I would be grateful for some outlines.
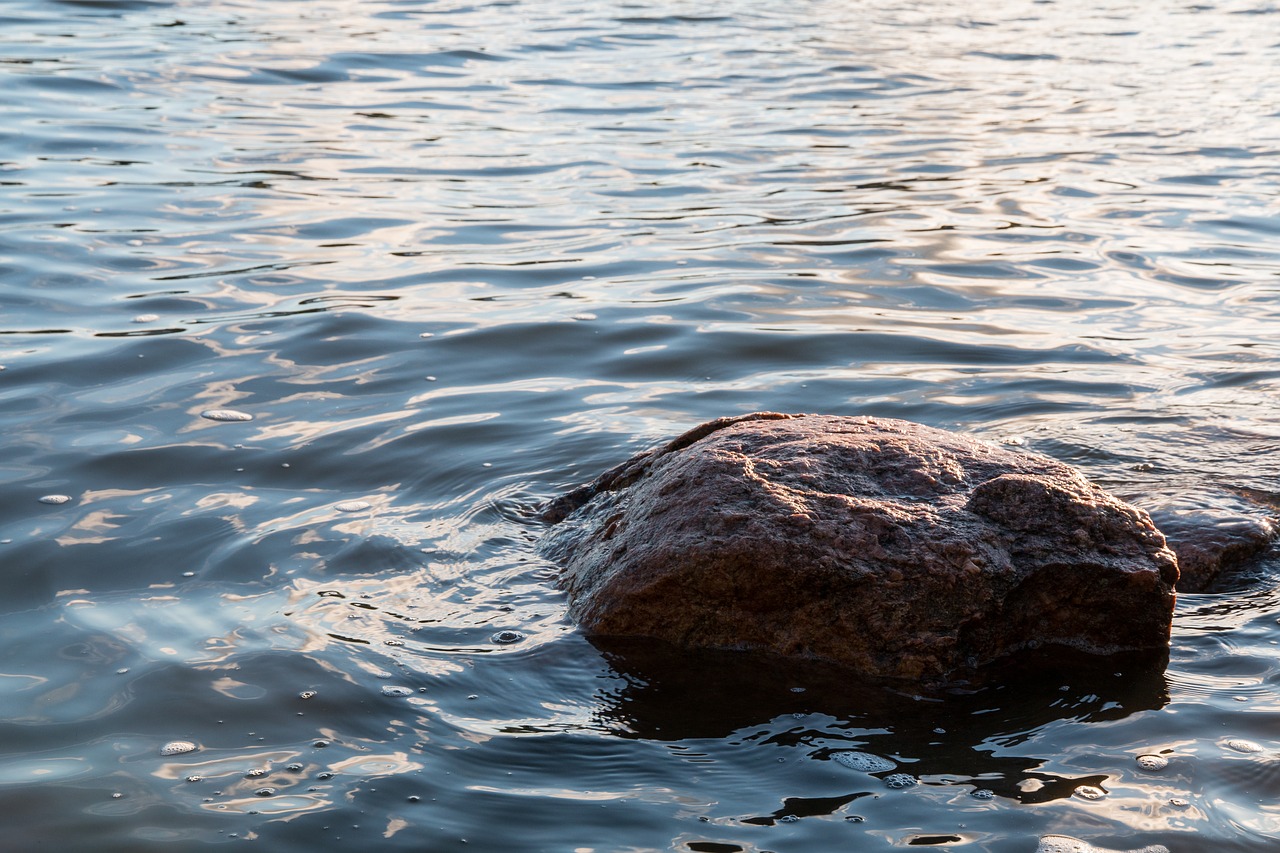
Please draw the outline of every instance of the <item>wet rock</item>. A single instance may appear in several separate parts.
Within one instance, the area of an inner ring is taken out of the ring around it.
[[[912,679],[940,676],[1042,645],[1064,645],[1095,654],[1167,648],[1177,575],[1175,557],[1146,514],[1114,498],[1062,463],[911,423],[889,419],[760,413],[705,423],[663,447],[641,454],[547,506],[545,552],[565,567],[560,581],[569,594],[571,614],[588,635],[653,637],[687,647],[752,649],[835,661],[865,674]]]
[[[1219,579],[1236,574],[1268,551],[1280,531],[1272,517],[1261,507],[1242,496],[1227,493],[1217,494],[1190,493],[1134,500],[1147,510],[1177,556],[1180,572],[1177,589],[1184,592],[1203,592]]]

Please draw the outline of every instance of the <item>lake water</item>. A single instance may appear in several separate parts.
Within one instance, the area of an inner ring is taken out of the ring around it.
[[[0,12],[0,473],[0,849],[145,853],[251,842],[271,851],[863,851],[922,845],[1001,853],[1166,847],[1174,853],[1274,850],[1280,839],[1280,559],[1210,593],[1180,596],[1168,668],[1013,681],[968,694],[916,697],[811,668],[711,655],[672,663],[646,649],[597,649],[572,630],[529,509],[639,451],[712,417],[764,409],[900,417],[1009,442],[1068,461],[1131,500],[1246,492],[1273,505],[1280,491],[1280,6],[1270,2],[759,0],[576,3],[572,0],[6,0]]]

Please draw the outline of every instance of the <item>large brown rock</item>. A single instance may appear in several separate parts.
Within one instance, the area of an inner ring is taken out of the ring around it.
[[[588,635],[654,637],[685,646],[751,649],[837,661],[863,673],[900,678],[939,677],[1026,649],[1057,643],[1098,654],[1167,648],[1177,575],[1176,559],[1146,514],[1116,499],[1064,464],[909,422],[876,418],[760,413],[706,423],[665,446],[640,455],[547,506],[546,553],[561,563],[572,615]]]

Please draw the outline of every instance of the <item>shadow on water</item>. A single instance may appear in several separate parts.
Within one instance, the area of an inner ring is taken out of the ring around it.
[[[1056,723],[1107,723],[1163,708],[1170,700],[1164,671],[1168,656],[1091,658],[1067,649],[1042,650],[972,681],[926,688],[866,680],[833,665],[726,651],[687,650],[644,639],[593,639],[621,683],[597,696],[599,722],[622,737],[674,742],[691,739],[740,738],[807,750],[814,760],[831,760],[852,749],[891,758],[868,774],[893,785],[892,774],[910,773],[908,784],[969,785],[983,796],[998,796],[1029,805],[1071,797],[1081,786],[1100,784],[1102,776],[1071,777],[1040,771],[1046,757],[1018,753],[1038,732]],[[822,803],[787,802],[780,814],[803,816]],[[856,796],[830,798],[825,814],[841,808]]]

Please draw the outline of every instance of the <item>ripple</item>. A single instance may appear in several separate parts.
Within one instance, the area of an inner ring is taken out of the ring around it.
[[[5,125],[0,131],[1,466],[13,500],[0,503],[5,593],[0,599],[0,751],[7,838],[61,837],[141,853],[250,839],[281,853],[321,850],[375,835],[387,849],[418,846],[546,849],[838,849],[859,828],[896,845],[1031,848],[1033,835],[1087,826],[1110,846],[1231,847],[1275,837],[1278,590],[1270,556],[1235,588],[1179,597],[1169,668],[1004,683],[907,698],[841,676],[617,650],[576,632],[554,569],[535,550],[540,502],[707,418],[760,409],[884,415],[981,433],[1074,463],[1115,492],[1199,496],[1206,483],[1275,510],[1277,470],[1275,139],[1280,114],[1272,14],[1245,0],[1151,10],[1071,4],[693,3],[659,11],[560,3],[238,3],[12,0],[4,6]],[[157,756],[160,742],[176,729],[198,752]],[[1108,787],[1105,802],[1071,796],[1085,782]],[[885,789],[896,773],[919,783],[901,797]],[[61,510],[34,500],[74,485]],[[1143,770],[1142,749],[1176,765]],[[1240,753],[1226,743],[1247,737],[1264,751]],[[965,816],[939,820],[938,797]]]

